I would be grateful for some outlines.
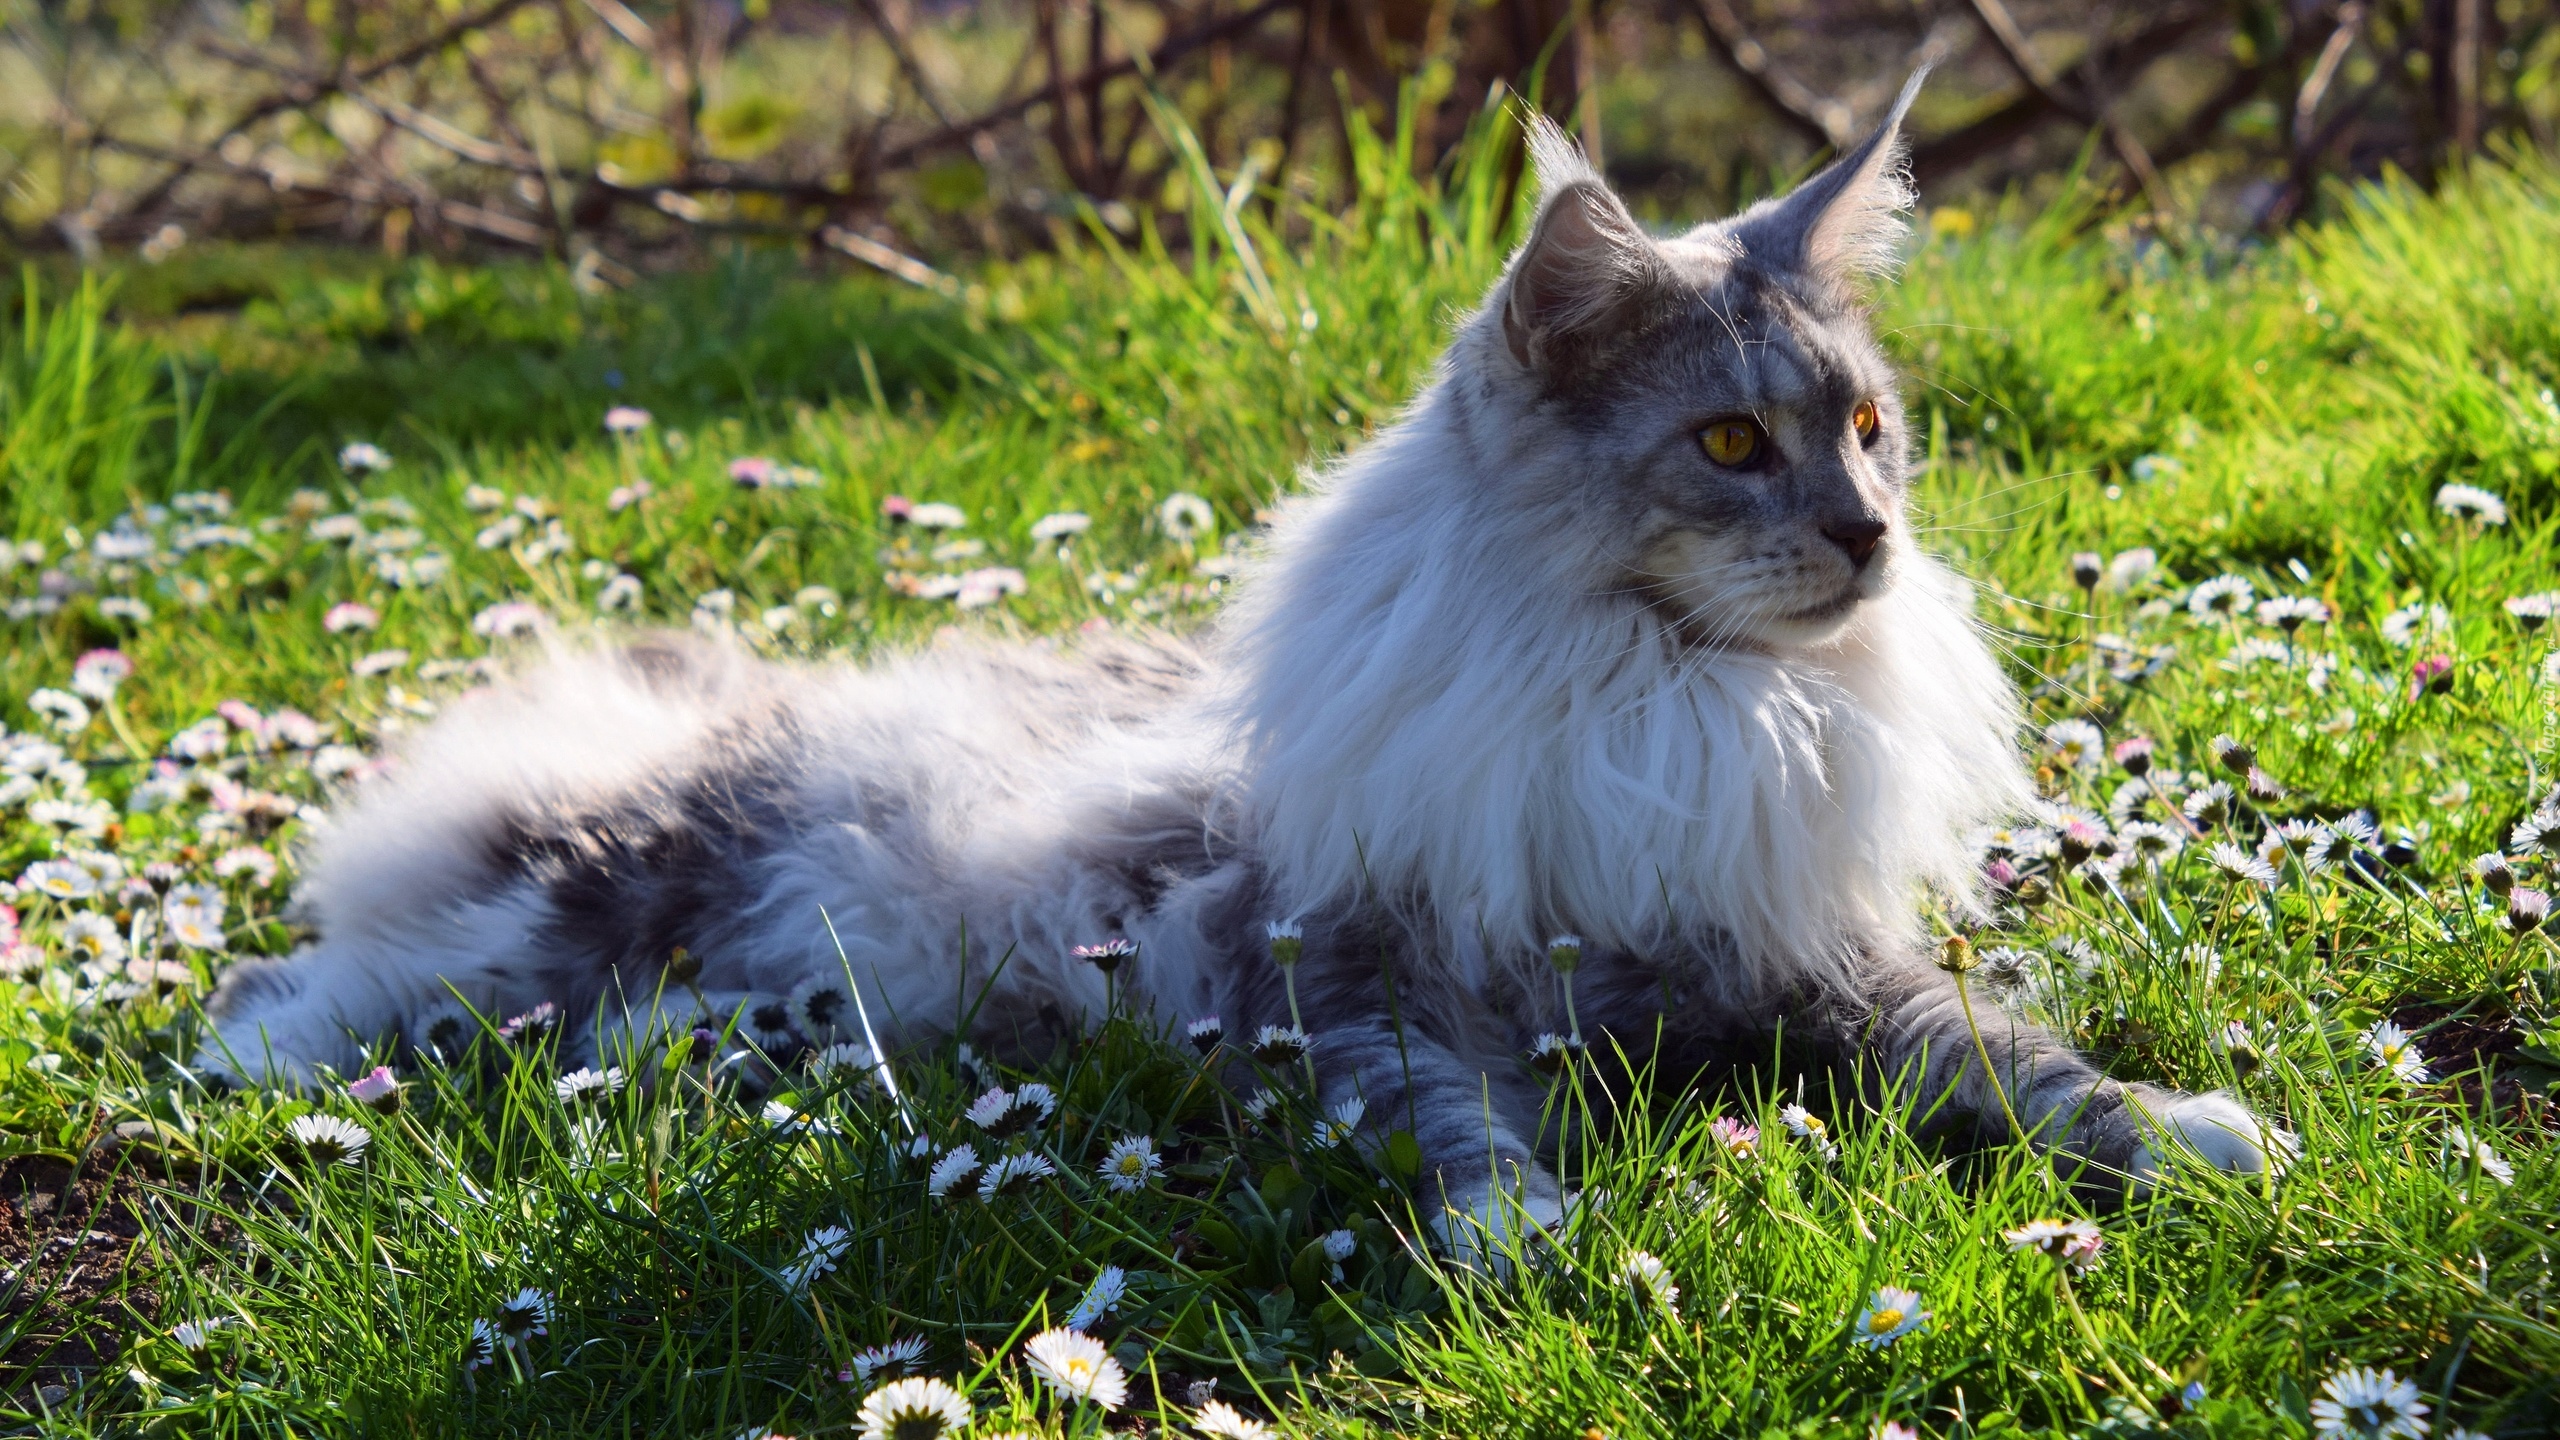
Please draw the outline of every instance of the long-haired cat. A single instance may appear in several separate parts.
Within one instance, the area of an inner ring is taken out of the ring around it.
[[[2020,712],[1952,574],[1916,548],[1905,511],[1911,430],[1860,296],[1902,233],[1897,128],[1910,91],[1878,134],[1788,196],[1669,239],[1649,236],[1558,131],[1531,137],[1543,194],[1530,235],[1405,416],[1288,505],[1234,605],[1208,638],[941,647],[863,668],[779,666],[699,641],[661,640],[561,659],[451,707],[320,832],[297,903],[317,939],[288,960],[235,967],[212,1002],[223,1064],[250,1078],[303,1081],[397,1032],[415,1044],[456,996],[492,1016],[553,1002],[587,1052],[634,1028],[692,1026],[692,991],[661,982],[678,947],[698,962],[716,1024],[738,1014],[769,1047],[832,1039],[848,1021],[820,1004],[848,974],[888,1046],[944,1036],[968,1014],[981,1046],[1032,1055],[1099,1014],[1107,980],[1070,947],[1125,936],[1137,949],[1113,983],[1167,1020],[1219,1013],[1233,1034],[1290,1018],[1267,927],[1302,928],[1296,982],[1327,1104],[1358,1097],[1374,1130],[1412,1126],[1454,1216],[1553,1218],[1560,1195],[1536,1151],[1541,1090],[1519,1057],[1532,1037],[1580,1023],[1633,1047],[1747,1045],[1781,1021],[1940,1120],[2006,1136],[2002,1096],[2043,1144],[2138,1178],[2180,1141],[2224,1169],[2256,1171],[2283,1140],[2234,1100],[2109,1082],[2053,1036],[1986,1006],[1979,1046],[1915,916],[1923,887],[1963,904],[1977,883],[1963,836],[2027,801],[2014,739]],[[1579,936],[1581,965],[1560,981],[1549,943]]]

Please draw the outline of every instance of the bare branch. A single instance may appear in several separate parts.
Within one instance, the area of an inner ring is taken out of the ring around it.
[[[1781,119],[1813,142],[1841,150],[1854,138],[1849,107],[1837,99],[1820,95],[1780,67],[1727,0],[1692,0],[1708,37],[1720,55]]]

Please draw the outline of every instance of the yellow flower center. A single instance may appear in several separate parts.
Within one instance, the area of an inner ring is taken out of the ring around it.
[[[1869,1327],[1872,1333],[1882,1333],[1890,1331],[1898,1327],[1904,1319],[1904,1312],[1896,1308],[1882,1308],[1871,1313]]]
[[[1071,1379],[1081,1382],[1090,1378],[1096,1373],[1096,1366],[1090,1361],[1081,1357],[1068,1359],[1064,1368]]]

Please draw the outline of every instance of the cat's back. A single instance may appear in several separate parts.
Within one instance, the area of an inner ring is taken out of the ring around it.
[[[380,772],[328,817],[306,852],[301,917],[325,934],[394,932],[541,872],[654,867],[649,856],[683,852],[737,866],[821,827],[858,826],[888,836],[967,824],[969,815],[999,813],[1080,768],[1080,751],[1146,752],[1167,730],[1188,737],[1186,764],[1200,766],[1197,727],[1182,722],[1207,682],[1204,664],[1193,648],[1171,637],[1097,634],[1073,644],[956,641],[863,664],[771,662],[721,639],[671,632],[602,648],[558,650],[506,680],[461,696],[431,723],[393,742]]]

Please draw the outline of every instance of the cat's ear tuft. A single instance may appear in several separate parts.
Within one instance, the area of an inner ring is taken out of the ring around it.
[[[1552,121],[1541,115],[1531,121],[1528,143],[1542,189],[1540,207],[1528,241],[1516,256],[1503,289],[1501,305],[1505,338],[1515,359],[1525,367],[1548,370],[1594,352],[1632,314],[1638,302],[1665,278],[1661,254],[1576,146]]]
[[[1783,198],[1762,203],[1735,222],[1731,233],[1744,252],[1763,265],[1807,273],[1840,284],[1891,272],[1899,264],[1901,244],[1909,229],[1903,217],[1918,200],[1907,170],[1902,124],[1929,71],[1925,66],[1911,75],[1887,118],[1869,138]]]

